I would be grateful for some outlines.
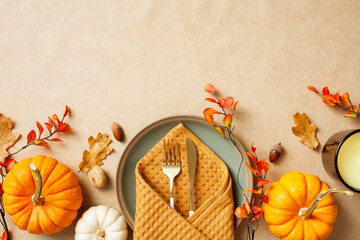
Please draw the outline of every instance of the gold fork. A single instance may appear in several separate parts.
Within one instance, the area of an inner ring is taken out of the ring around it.
[[[173,182],[175,177],[179,174],[181,167],[180,161],[180,157],[178,145],[176,139],[174,145],[173,140],[171,144],[170,143],[168,139],[166,144],[164,138],[163,143],[163,171],[165,175],[169,178],[170,182],[170,205],[173,209],[174,208],[173,187]]]

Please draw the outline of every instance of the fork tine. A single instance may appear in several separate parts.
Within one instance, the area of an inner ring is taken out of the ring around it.
[[[169,165],[174,166],[175,164],[175,158],[174,154],[175,155],[174,149],[173,138],[170,142],[169,140],[170,155],[171,160],[171,164]]]
[[[175,165],[178,164],[180,164],[180,159],[179,148],[176,138],[175,141],[175,150],[176,158]]]
[[[163,141],[163,165],[164,167],[167,163],[166,152],[165,142],[165,138]]]
[[[169,141],[169,139],[167,139],[167,164],[170,165],[171,165],[171,156],[170,158],[171,154],[171,149]]]

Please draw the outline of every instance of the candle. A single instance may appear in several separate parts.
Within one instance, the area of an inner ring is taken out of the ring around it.
[[[360,130],[358,130],[353,132],[346,137],[344,139],[340,145],[337,152],[335,159],[335,164],[337,168],[337,171],[340,177],[346,185],[356,191],[360,191]]]

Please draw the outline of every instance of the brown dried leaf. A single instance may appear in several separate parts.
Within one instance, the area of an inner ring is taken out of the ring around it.
[[[304,113],[300,114],[301,113],[296,113],[293,117],[296,127],[292,127],[292,130],[293,134],[301,138],[301,143],[307,146],[312,149],[316,149],[318,147],[319,143],[316,137],[316,125],[314,124],[310,124],[308,116]]]
[[[113,149],[109,147],[108,146],[111,141],[111,140],[106,133],[103,134],[99,133],[98,134],[95,139],[91,136],[88,140],[89,146],[89,151],[85,150],[83,153],[83,159],[81,163],[79,164],[79,168],[81,172],[87,172],[94,166],[99,166],[104,165],[102,161],[105,157],[111,153]]]
[[[20,133],[12,133],[12,121],[10,118],[6,118],[1,112],[0,115],[0,162],[4,162],[6,158],[10,155],[7,151],[8,148],[15,144],[15,142],[19,139],[20,135]]]

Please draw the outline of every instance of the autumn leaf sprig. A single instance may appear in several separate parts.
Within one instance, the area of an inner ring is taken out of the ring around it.
[[[234,128],[234,126],[232,129],[232,121],[237,105],[239,101],[234,102],[234,98],[229,96],[225,98],[221,98],[219,99],[216,94],[215,91],[214,85],[210,84],[206,84],[205,91],[209,93],[213,94],[214,98],[206,98],[205,100],[216,104],[221,108],[221,112],[214,110],[216,109],[210,108],[206,108],[203,112],[206,121],[213,126],[218,133],[223,137],[225,138],[229,137],[230,141],[231,139],[231,133],[233,132]],[[223,122],[224,125],[219,125],[215,123],[214,116],[215,114],[224,115]],[[232,113],[228,113],[224,110],[226,109],[231,109],[232,107]],[[225,136],[224,132],[224,128],[227,133],[227,136]],[[236,143],[232,141],[235,145],[236,145]]]
[[[338,91],[336,94],[330,94],[328,87],[324,87],[320,93],[316,88],[312,86],[308,86],[307,88],[313,91],[322,97],[323,102],[328,105],[342,109],[346,111],[346,114],[343,116],[346,117],[353,118],[360,117],[360,113],[357,110],[360,109],[360,105],[359,103],[359,108],[355,105],[353,105],[350,99],[348,92],[346,92],[342,95],[340,95]]]
[[[246,192],[252,192],[254,195],[250,203],[246,197],[246,201],[243,205],[236,208],[234,213],[237,218],[247,219],[247,239],[255,240],[255,234],[259,227],[258,220],[262,213],[261,207],[264,202],[268,203],[269,199],[264,193],[264,186],[270,183],[266,178],[269,169],[272,163],[267,162],[263,159],[259,160],[256,153],[256,149],[254,146],[254,143],[251,144],[251,152],[246,153],[253,162],[254,167],[247,163],[244,164],[249,168],[256,178],[256,184],[255,189],[243,191],[244,197]],[[256,225],[252,224],[256,221]]]
[[[69,112],[69,108],[66,104],[65,113],[60,121],[56,114],[52,115],[52,118],[48,117],[48,122],[44,123],[48,130],[49,134],[45,137],[41,137],[44,130],[43,126],[39,122],[35,122],[39,131],[38,137],[34,130],[31,130],[27,136],[27,144],[12,154],[8,154],[7,147],[12,146],[19,138],[20,134],[15,134],[11,133],[12,123],[10,119],[6,119],[7,122],[0,122],[8,128],[6,132],[7,135],[13,134],[12,140],[11,144],[6,143],[7,145],[5,148],[5,155],[2,152],[2,156],[9,155],[3,158],[0,163],[0,223],[3,227],[4,231],[1,237],[0,235],[0,240],[9,240],[10,236],[8,227],[6,222],[4,206],[2,200],[2,196],[4,192],[2,186],[5,179],[6,174],[10,171],[17,162],[13,159],[11,157],[28,147],[32,145],[39,146],[43,146],[48,147],[48,142],[62,142],[61,138],[50,138],[55,134],[59,132],[65,132],[72,131],[71,127],[63,121]],[[7,136],[0,136],[1,137],[7,139]]]
[[[271,165],[271,163],[265,161],[265,159],[258,160],[256,153],[256,149],[253,142],[251,145],[251,152],[246,153],[253,162],[252,164],[254,167],[247,163],[244,164],[252,171],[257,180],[255,189],[249,190],[243,190],[240,183],[239,176],[243,163],[243,156],[241,151],[234,140],[232,136],[235,126],[232,126],[233,116],[239,101],[234,102],[234,98],[229,96],[225,98],[218,98],[215,92],[215,87],[211,84],[207,84],[205,88],[206,92],[213,94],[214,98],[206,98],[205,100],[215,104],[222,110],[218,111],[213,108],[206,108],[203,112],[204,117],[207,122],[214,127],[219,134],[224,138],[229,139],[237,149],[241,156],[241,160],[237,174],[236,182],[243,193],[245,198],[245,203],[241,206],[237,207],[234,213],[237,218],[247,219],[247,239],[252,240],[255,238],[255,234],[259,226],[258,222],[257,222],[262,213],[261,208],[263,202],[268,203],[268,197],[263,192],[264,186],[270,182],[266,178],[267,173]],[[216,123],[214,117],[216,115],[223,115],[223,125]],[[252,199],[249,199],[246,194],[247,192],[251,192],[255,195]],[[226,112],[229,108],[231,112]],[[252,224],[256,221],[256,225]]]
[[[49,116],[48,118],[48,122],[44,123],[49,133],[46,137],[41,137],[42,134],[44,130],[43,126],[37,121],[36,120],[36,125],[38,129],[39,132],[38,137],[34,130],[32,130],[28,133],[27,138],[27,144],[25,145],[20,149],[13,153],[8,156],[6,160],[19,152],[24,149],[32,145],[49,147],[48,146],[48,142],[61,142],[63,141],[59,138],[51,138],[52,136],[58,132],[65,132],[72,131],[71,127],[66,123],[64,121],[65,117],[68,115],[69,111],[69,107],[66,105],[65,111],[61,120],[60,121],[57,115],[58,114],[53,114],[51,118]]]

